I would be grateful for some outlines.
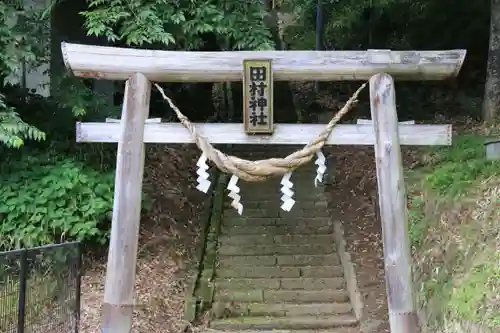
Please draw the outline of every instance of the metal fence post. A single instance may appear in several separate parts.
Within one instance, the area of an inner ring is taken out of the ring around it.
[[[26,299],[27,273],[28,269],[27,264],[27,251],[23,249],[20,253],[20,266],[19,283],[18,316],[18,328],[17,333],[24,333],[25,325],[25,315]]]
[[[78,333],[79,331],[81,304],[81,289],[82,267],[82,244],[77,242],[77,256],[76,261],[77,259],[76,266],[76,276],[75,307],[76,305],[75,314],[75,324],[74,333]]]

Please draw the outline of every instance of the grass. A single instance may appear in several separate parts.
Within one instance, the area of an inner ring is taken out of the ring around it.
[[[464,319],[472,322],[484,324],[490,328],[500,328],[500,313],[493,313],[492,309],[483,313],[481,310],[490,299],[498,297],[497,290],[500,285],[500,264],[499,266],[500,255],[490,253],[488,257],[496,260],[474,265],[471,270],[466,274],[458,287],[452,290],[448,303],[450,313],[455,317]]]
[[[433,149],[424,153],[423,166],[409,172],[410,186],[409,233],[413,248],[419,303],[424,310],[427,326],[442,329],[446,325],[460,323],[497,331],[500,327],[500,213],[499,209],[500,197],[500,161],[485,161],[484,137],[470,134],[456,137],[452,147]]]

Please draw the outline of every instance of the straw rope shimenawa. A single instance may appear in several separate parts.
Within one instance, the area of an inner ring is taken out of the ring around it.
[[[303,148],[283,158],[272,158],[264,160],[251,161],[238,158],[238,157],[227,155],[212,146],[210,142],[205,138],[197,133],[196,127],[189,120],[175,105],[159,85],[155,83],[156,87],[173,110],[182,124],[190,133],[194,139],[197,146],[207,157],[211,161],[223,172],[232,174],[245,181],[254,182],[264,181],[276,176],[282,176],[311,161],[319,150],[321,150],[325,144],[334,127],[338,122],[357,102],[358,95],[365,87],[368,83],[364,83],[352,96],[346,103],[343,108],[339,110],[326,126],[324,130],[318,135],[316,139],[308,144]]]

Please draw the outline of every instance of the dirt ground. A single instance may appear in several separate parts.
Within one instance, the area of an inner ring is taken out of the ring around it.
[[[343,223],[345,237],[348,251],[350,252],[357,277],[358,287],[362,297],[366,319],[361,325],[363,332],[380,333],[389,333],[387,301],[385,288],[382,234],[377,201],[378,196],[374,152],[373,147],[338,147],[327,149],[330,155],[329,162],[329,170],[334,170],[332,185],[329,190],[330,206],[334,214],[338,214]],[[415,160],[412,149],[402,148],[405,168],[411,166]]]
[[[144,190],[153,200],[152,210],[142,218],[136,281],[136,305],[133,332],[140,333],[146,332],[179,333],[188,325],[182,319],[187,277],[195,267],[193,257],[198,242],[200,218],[204,213],[209,201],[208,196],[196,190],[196,161],[199,157],[194,146],[170,148],[161,146],[149,148],[145,168]],[[100,333],[101,308],[104,291],[106,260],[105,255],[87,257],[84,274],[82,281],[81,318],[80,333]]]
[[[358,282],[358,286],[364,305],[364,314],[368,319],[361,325],[367,332],[382,333],[389,332],[384,274],[383,252],[380,221],[378,217],[376,202],[376,184],[374,154],[372,148],[339,148],[330,150],[331,157],[329,163],[334,171],[334,181],[329,191],[330,199],[330,207],[334,213],[343,223],[346,244],[354,266]]]

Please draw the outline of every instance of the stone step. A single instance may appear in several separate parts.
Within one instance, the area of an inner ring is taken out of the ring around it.
[[[230,268],[219,268],[216,272],[217,277],[222,278],[274,278],[293,277],[297,278],[301,276],[301,269],[298,267],[289,266],[291,267],[262,266],[234,266]]]
[[[281,280],[278,278],[218,278],[215,282],[216,290],[236,290],[273,289],[279,289],[281,285]]]
[[[223,235],[219,236],[218,241],[221,247],[232,245],[271,245],[275,243],[273,235],[257,235]]]
[[[236,266],[275,266],[277,263],[277,256],[271,256],[273,255],[265,256],[220,256],[219,254],[218,263],[220,268],[228,268]]]
[[[244,204],[244,208],[247,209],[267,208],[272,207],[281,206],[280,196],[278,195],[275,200],[268,200],[260,201],[254,200],[256,201],[245,200]],[[303,200],[295,203],[294,208],[327,208],[328,204],[327,200],[321,199],[314,200]],[[230,207],[230,202],[228,201],[226,207]],[[247,198],[250,199],[252,198]]]
[[[335,266],[311,266],[301,267],[301,277],[336,277],[343,276],[343,271],[341,267],[342,266],[337,266],[333,265]]]
[[[301,330],[291,330],[287,329],[283,330],[282,329],[262,330],[238,330],[237,332],[224,330],[209,329],[201,333],[362,333],[359,327],[335,327],[337,328],[326,329],[322,329],[316,330],[318,329],[308,330],[309,329],[304,330],[300,329]]]
[[[343,302],[347,302],[349,298],[347,291],[336,289],[312,290],[277,290],[269,289],[237,290],[217,289],[215,293],[214,300],[217,302],[231,302],[254,303],[260,303],[264,302],[269,303],[322,303]]]
[[[256,234],[260,235],[267,234],[277,235],[298,234],[306,235],[315,234],[332,234],[334,230],[333,225],[317,227],[305,225],[287,226],[289,225],[275,226],[239,226],[223,227],[221,231],[222,234],[235,235],[245,235]]]
[[[325,289],[321,290],[263,290],[263,298],[265,302],[272,303],[318,303],[345,302],[349,300],[349,296],[346,290],[332,289]]]
[[[344,289],[344,278],[338,277],[336,278],[254,278],[250,279],[246,278],[224,279],[217,279],[215,283],[217,289],[222,290],[235,290],[272,289],[295,290],[310,290],[333,289]]]
[[[286,290],[290,289],[293,290],[311,290],[334,289],[344,289],[344,280],[342,277],[332,278],[308,278],[302,277],[300,278],[289,278],[281,279],[281,283],[280,288]]]
[[[280,207],[278,204],[277,208],[267,207],[269,208],[258,208],[248,209],[244,208],[242,215],[239,215],[237,211],[231,207],[224,210],[224,218],[293,218],[330,217],[332,213],[327,209],[323,207],[305,207],[303,208],[298,205],[289,212],[284,211],[279,208]]]
[[[313,316],[291,317],[249,317],[231,318],[211,321],[210,328],[226,330],[240,330],[257,329],[261,330],[286,329],[324,329],[342,326],[349,326],[356,325],[358,322],[353,315],[335,315],[331,316]]]
[[[222,278],[292,278],[307,277],[322,278],[343,277],[342,266],[308,266],[304,267],[298,266],[283,266],[279,267],[273,266],[234,266],[229,268],[220,268],[216,270],[217,277]]]
[[[279,245],[308,244],[329,244],[331,247],[334,242],[334,235],[298,235],[278,235],[277,236],[271,235],[221,235],[218,240],[220,246],[239,245],[243,246],[248,245],[273,245],[271,244]]]
[[[230,218],[234,217],[239,218],[276,218],[280,217],[280,209],[279,205],[274,207],[269,207],[266,209],[262,209],[258,208],[248,209],[244,207],[241,217],[236,210],[231,208],[226,208],[223,213],[224,218],[230,217]]]
[[[273,255],[282,255],[317,254],[315,255],[324,254],[330,254],[336,251],[335,245],[331,242],[323,244],[269,244],[271,245],[263,244],[259,246],[245,244],[237,245],[224,245],[219,247],[218,253],[222,256],[230,256]]]
[[[332,220],[328,217],[290,217],[286,218],[282,217],[269,217],[265,218],[245,217],[226,217],[223,221],[223,228],[228,228],[232,226],[246,226],[250,227],[255,226],[307,226],[314,227],[327,226],[333,224]]]
[[[283,266],[325,266],[340,265],[340,259],[336,252],[332,254],[308,255],[291,255],[269,256],[219,256],[219,267],[226,268],[236,266],[276,266],[274,265]]]
[[[307,266],[336,266],[340,265],[340,259],[337,253],[331,254],[309,255],[299,254],[301,255],[293,255],[277,256],[276,265],[294,266],[298,265]]]
[[[283,218],[295,218],[300,217],[304,218],[313,217],[319,218],[317,217],[329,217],[331,216],[331,212],[327,209],[323,208],[305,208],[293,209],[290,212],[280,211],[279,216]]]
[[[269,208],[261,209],[263,208],[243,209],[242,215],[239,215],[237,211],[231,207],[232,208],[225,208],[223,216],[226,218],[293,218],[329,217],[331,216],[331,212],[327,209],[323,207],[309,207],[301,208],[299,204],[289,212],[281,210],[279,204],[277,208]],[[296,200],[300,200],[300,198],[293,198]]]
[[[219,319],[222,313],[227,317],[254,316],[270,316],[279,317],[288,316],[323,315],[346,314],[352,313],[352,307],[349,302],[337,303],[320,303],[298,304],[291,304],[283,303],[279,304],[267,303],[245,303],[235,304],[232,308],[229,303],[219,303],[213,303],[213,312]]]

